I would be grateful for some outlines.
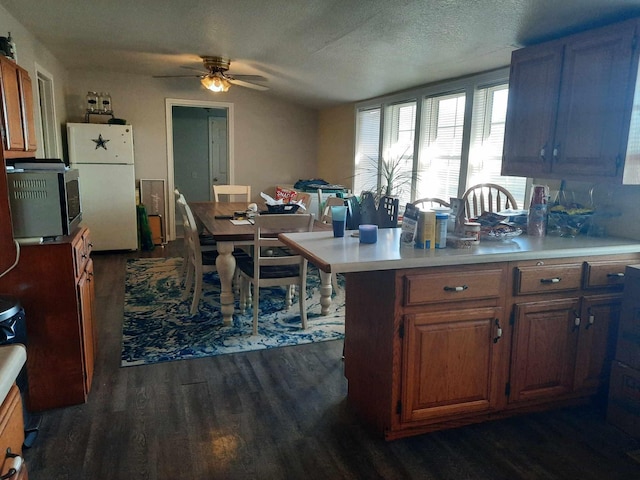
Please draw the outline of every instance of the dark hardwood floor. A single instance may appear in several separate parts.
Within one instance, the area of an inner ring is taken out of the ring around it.
[[[387,442],[373,435],[362,425],[346,403],[347,384],[341,359],[342,342],[331,342],[152,365],[120,368],[120,357],[125,261],[129,257],[173,255],[180,251],[177,244],[148,253],[95,254],[98,350],[92,390],[87,404],[44,412],[39,435],[34,446],[25,453],[32,480],[75,479],[163,479],[411,479],[464,480],[565,479],[569,480],[640,479],[640,466],[625,453],[639,449],[640,443],[606,422],[602,410],[589,406],[539,413]]]

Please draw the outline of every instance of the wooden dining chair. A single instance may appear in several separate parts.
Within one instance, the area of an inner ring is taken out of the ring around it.
[[[434,197],[425,197],[427,198],[422,198],[415,201],[411,203],[416,206],[421,210],[428,210],[434,207],[450,207],[450,203],[438,198]]]
[[[327,224],[332,222],[331,211],[331,206],[344,206],[345,204],[344,199],[332,196],[326,198],[322,213],[322,215],[320,219],[321,223]]]
[[[234,201],[251,202],[251,187],[247,185],[214,185],[212,186],[215,203],[221,201],[220,195],[224,195],[228,202]]]
[[[187,299],[192,290],[193,284],[193,295],[190,312],[193,315],[197,313],[202,291],[203,281],[203,273],[210,271],[215,271],[215,262],[218,255],[217,250],[203,252],[200,246],[198,230],[195,218],[183,195],[181,193],[176,202],[182,218],[183,219],[184,239],[186,245],[185,254],[186,275],[185,280],[185,285],[183,293],[183,300]]]
[[[189,248],[187,238],[188,233],[185,227],[188,223],[188,220],[186,216],[186,212],[177,203],[181,195],[180,191],[175,187],[174,192],[178,217],[176,220],[176,226],[182,226],[183,246],[183,263],[181,269],[181,278],[185,275],[188,263]],[[216,251],[217,249],[215,239],[206,231],[202,231],[199,229],[198,237],[201,251]]]
[[[253,335],[257,335],[258,329],[259,307],[259,288],[269,286],[297,286],[301,321],[303,330],[307,327],[306,293],[307,260],[300,255],[295,254],[284,246],[277,237],[277,233],[286,232],[302,232],[313,231],[313,214],[280,214],[278,215],[259,215],[255,217],[253,257],[246,259],[238,260],[241,281],[240,288],[240,308],[244,312],[249,302],[249,284],[253,284]],[[288,309],[292,305],[292,299],[291,288],[286,288],[285,302]]]
[[[518,209],[517,202],[511,193],[505,188],[499,185],[490,183],[484,183],[475,185],[467,189],[462,197],[466,218],[476,218],[484,212],[497,212],[507,209]]]

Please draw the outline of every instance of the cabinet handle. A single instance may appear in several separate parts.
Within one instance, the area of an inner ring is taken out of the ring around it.
[[[558,143],[558,145],[554,147],[553,152],[553,157],[555,161],[557,161],[559,156],[559,152],[560,146]]]
[[[626,275],[624,273],[620,272],[618,273],[609,273],[608,272],[607,277],[612,278],[622,278]]]
[[[561,279],[560,277],[554,277],[556,278],[552,278],[546,279],[547,278],[540,279],[540,283],[547,284],[553,284],[558,283],[562,280]]]
[[[577,330],[579,327],[581,323],[581,319],[577,311],[574,310],[574,324],[572,330],[573,331]]]
[[[541,148],[540,153],[540,157],[543,162],[546,162],[546,150],[547,146],[546,144]]]
[[[502,336],[502,329],[499,322],[499,319],[496,318],[495,321],[496,331],[496,335],[493,340],[493,342],[494,344],[498,342]]]
[[[447,286],[444,287],[444,291],[453,292],[459,292],[468,289],[468,287],[467,285],[463,285],[461,286],[457,286],[453,287]]]
[[[589,308],[588,311],[588,322],[585,328],[586,329],[588,329],[594,324],[595,320],[595,316],[592,312],[591,308]]]
[[[91,242],[88,244],[90,248],[93,248],[94,246],[95,245]]]
[[[23,464],[23,460],[21,456],[16,454],[11,453],[11,449],[7,448],[5,465],[9,466],[7,473],[1,476],[0,475],[0,480],[7,480],[13,477],[19,473],[21,469]]]

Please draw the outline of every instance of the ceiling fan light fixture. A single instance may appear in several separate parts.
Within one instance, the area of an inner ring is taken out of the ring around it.
[[[201,83],[204,87],[213,92],[227,92],[231,84],[220,72],[215,72],[205,76],[201,79]]]

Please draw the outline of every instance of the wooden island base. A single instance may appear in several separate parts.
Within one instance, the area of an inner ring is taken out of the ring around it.
[[[619,316],[624,265],[640,261],[639,254],[545,259],[452,266],[346,273],[345,374],[348,381],[348,402],[363,419],[388,440],[531,412],[586,402],[606,393]]]

